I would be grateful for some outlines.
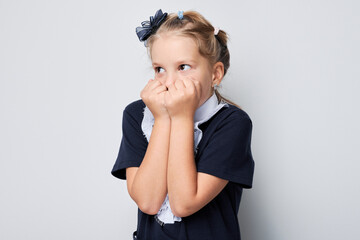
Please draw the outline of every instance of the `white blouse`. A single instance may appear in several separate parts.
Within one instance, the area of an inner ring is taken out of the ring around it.
[[[228,106],[227,103],[221,102],[219,104],[215,92],[210,98],[195,111],[194,122],[194,154],[196,154],[198,145],[201,139],[203,134],[201,130],[198,126],[203,123],[209,120],[213,116],[222,108]],[[160,209],[157,214],[158,219],[167,224],[172,224],[176,221],[181,221],[181,218],[176,216],[172,213],[169,201],[168,194],[167,194],[165,199]],[[144,109],[144,115],[141,127],[144,135],[149,143],[149,141],[154,123],[154,118],[150,110],[146,106]]]

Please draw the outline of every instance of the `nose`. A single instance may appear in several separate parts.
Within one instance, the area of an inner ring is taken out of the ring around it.
[[[165,81],[165,86],[168,87],[172,84],[175,83],[176,79],[176,78],[175,74],[171,73],[172,74],[167,74]]]

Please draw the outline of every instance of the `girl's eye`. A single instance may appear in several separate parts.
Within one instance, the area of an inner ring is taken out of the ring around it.
[[[156,73],[160,73],[164,72],[164,69],[161,67],[156,67],[155,69]]]
[[[182,66],[181,64],[179,68],[181,71],[185,71],[190,69],[191,68],[190,65],[186,64],[182,64]]]

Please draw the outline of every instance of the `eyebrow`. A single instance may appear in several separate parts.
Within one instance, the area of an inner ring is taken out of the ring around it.
[[[153,66],[157,66],[161,65],[161,64],[154,62],[152,64]]]
[[[174,63],[177,65],[179,65],[189,63],[193,65],[197,62],[196,61],[192,59],[183,59],[185,60],[180,60]],[[153,62],[152,65],[155,66],[161,66],[164,64],[156,63],[158,62]]]

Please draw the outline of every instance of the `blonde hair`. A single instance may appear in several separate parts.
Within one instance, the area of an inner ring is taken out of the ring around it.
[[[212,65],[218,62],[222,62],[224,66],[224,77],[230,65],[230,54],[227,45],[228,37],[225,31],[220,30],[216,36],[214,33],[215,28],[199,13],[195,11],[187,11],[183,13],[183,18],[179,19],[177,14],[173,13],[168,15],[166,19],[157,30],[156,33],[151,35],[147,40],[146,46],[151,57],[151,49],[154,42],[157,38],[159,34],[163,32],[176,31],[177,34],[193,38],[198,46],[200,54],[209,60],[209,64]],[[225,98],[215,89],[215,93],[219,101],[225,101],[240,108],[238,105]]]

